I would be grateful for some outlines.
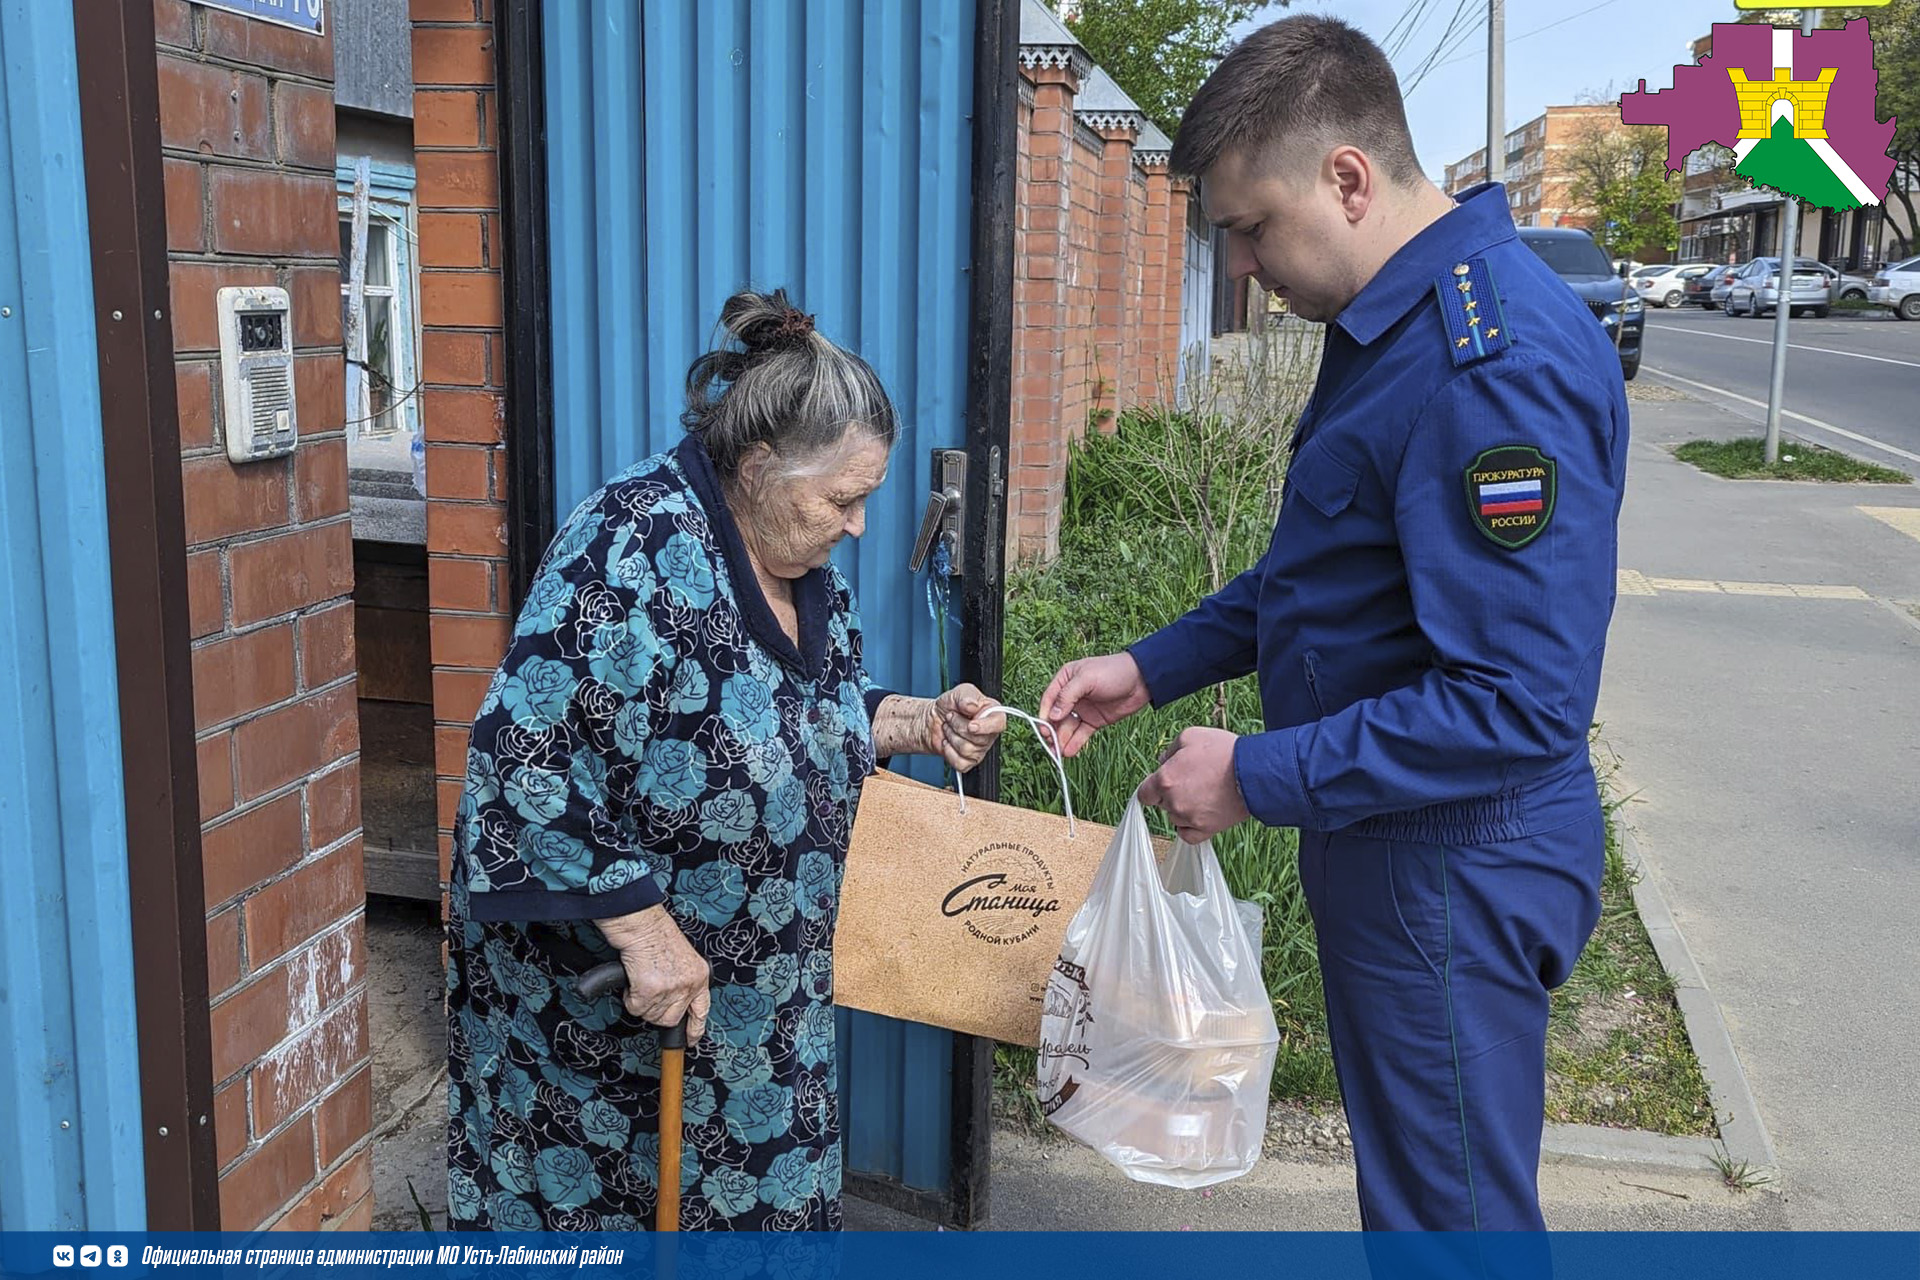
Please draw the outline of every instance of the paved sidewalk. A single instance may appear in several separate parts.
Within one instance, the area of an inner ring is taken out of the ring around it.
[[[1352,1164],[1268,1159],[1246,1177],[1218,1187],[1210,1195],[1135,1184],[1090,1151],[1062,1140],[1041,1140],[1004,1129],[994,1134],[991,1230],[1148,1230],[1255,1231],[1350,1230],[1358,1228]],[[1782,1198],[1766,1192],[1732,1193],[1713,1171],[1653,1173],[1550,1164],[1541,1170],[1541,1193],[1549,1228],[1560,1230],[1766,1230],[1784,1226]],[[861,1202],[848,1201],[847,1225],[854,1230],[928,1230],[928,1226]]]
[[[1725,1016],[1779,1155],[1786,1224],[1800,1228],[1910,1228],[1920,1185],[1913,1149],[1920,1132],[1920,731],[1920,618],[1907,608],[1920,600],[1920,490],[1907,486],[1847,486],[1719,481],[1671,458],[1667,448],[1681,440],[1751,434],[1751,424],[1710,405],[1684,400],[1638,404],[1622,533],[1623,592],[1615,615],[1600,708],[1605,738],[1621,759],[1623,789],[1636,793],[1625,813]]]

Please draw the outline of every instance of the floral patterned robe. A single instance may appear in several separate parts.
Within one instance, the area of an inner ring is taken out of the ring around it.
[[[794,584],[801,644],[781,632],[757,584],[704,449],[692,439],[621,474],[574,512],[548,553],[474,726],[456,829],[451,907],[449,1202],[455,1229],[631,1230],[652,1225],[658,1149],[658,1045],[654,1031],[623,1013],[616,996],[582,1000],[570,978],[614,954],[590,922],[664,902],[712,970],[709,1033],[686,1057],[682,1229],[832,1229],[840,1224],[841,1149],[838,1128],[831,944],[841,876],[860,784],[874,766],[870,710],[881,698],[862,670],[859,625],[845,580],[829,566]]]

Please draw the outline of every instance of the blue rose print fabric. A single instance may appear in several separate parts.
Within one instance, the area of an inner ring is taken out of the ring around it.
[[[614,954],[590,922],[663,902],[712,969],[709,1034],[686,1055],[682,1229],[838,1229],[841,1209],[831,941],[859,784],[874,768],[870,709],[881,697],[862,671],[859,625],[846,584],[830,566],[795,584],[799,645],[780,630],[755,581],[704,450],[693,440],[626,471],[577,509],[548,552],[473,728],[466,785],[456,819],[449,972],[449,1205],[455,1230],[636,1230],[651,1226],[657,1197],[659,1048],[653,1030],[626,1015],[616,997],[582,1000],[570,980]]]

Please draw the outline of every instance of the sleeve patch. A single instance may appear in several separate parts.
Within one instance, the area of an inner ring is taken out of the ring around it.
[[[1524,547],[1544,533],[1553,515],[1557,493],[1557,463],[1531,445],[1508,444],[1485,450],[1466,467],[1464,478],[1469,514],[1477,529],[1496,544],[1512,552]]]

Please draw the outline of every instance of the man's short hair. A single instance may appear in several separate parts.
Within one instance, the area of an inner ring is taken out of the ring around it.
[[[1410,186],[1421,177],[1396,76],[1384,52],[1366,34],[1338,19],[1315,15],[1297,15],[1278,20],[1254,32],[1228,54],[1209,77],[1183,115],[1169,163],[1177,174],[1200,177],[1230,151],[1259,151],[1297,136],[1359,146],[1397,182]]]

